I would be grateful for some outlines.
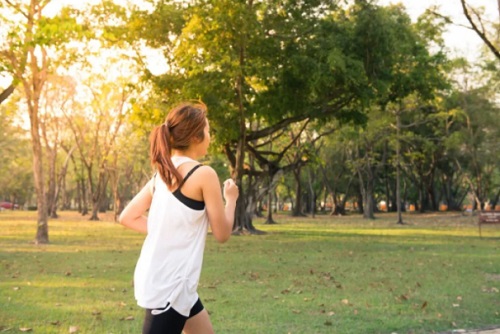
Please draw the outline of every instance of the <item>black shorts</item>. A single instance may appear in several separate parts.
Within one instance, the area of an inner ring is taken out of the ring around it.
[[[157,315],[152,315],[152,309],[146,309],[144,322],[143,327],[142,334],[181,334],[185,324],[188,319],[194,316],[203,311],[204,307],[200,299],[198,299],[194,306],[191,308],[190,313],[188,317],[183,316],[171,307],[167,311]]]

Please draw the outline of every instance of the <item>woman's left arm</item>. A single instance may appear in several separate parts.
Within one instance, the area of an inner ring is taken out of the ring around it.
[[[151,204],[152,199],[151,186],[151,181],[149,181],[143,188],[131,201],[124,209],[120,215],[119,219],[119,223],[127,227],[139,232],[143,233],[147,233],[147,217],[143,215],[149,208]]]

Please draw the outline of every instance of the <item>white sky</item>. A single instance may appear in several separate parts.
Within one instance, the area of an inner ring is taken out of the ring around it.
[[[449,17],[458,25],[448,25],[448,31],[443,35],[446,45],[451,51],[453,56],[462,56],[467,58],[472,61],[478,57],[481,49],[485,46],[483,42],[476,33],[469,29],[459,26],[459,24],[469,26],[469,24],[463,13],[461,2],[460,0],[378,0],[380,4],[384,5],[402,3],[406,8],[413,21],[414,21],[428,8],[436,5],[440,7],[439,13]],[[497,22],[499,19],[498,5],[497,0],[467,0],[468,4],[476,8],[483,7],[488,18]]]

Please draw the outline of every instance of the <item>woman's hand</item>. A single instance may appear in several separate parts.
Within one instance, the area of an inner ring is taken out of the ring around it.
[[[238,187],[232,179],[228,179],[223,183],[224,189],[224,197],[226,201],[236,202],[237,199],[239,195],[239,189]]]

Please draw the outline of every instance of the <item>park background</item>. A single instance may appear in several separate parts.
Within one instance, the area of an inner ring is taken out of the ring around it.
[[[140,315],[106,316],[117,303],[132,305],[129,282],[141,239],[113,223],[124,206],[153,174],[147,157],[149,132],[153,126],[161,123],[170,107],[183,100],[200,100],[208,105],[213,144],[204,162],[214,167],[222,179],[232,176],[240,187],[234,238],[226,248],[208,242],[207,282],[202,291],[215,291],[227,283],[236,297],[229,308],[214,302],[215,314],[239,309],[234,322],[219,319],[218,332],[261,333],[266,323],[269,333],[307,333],[306,321],[318,321],[313,332],[363,333],[424,332],[460,327],[470,328],[499,325],[498,278],[499,273],[498,234],[494,228],[485,231],[483,240],[478,238],[475,212],[497,208],[500,195],[499,154],[499,52],[500,4],[454,1],[463,16],[448,15],[449,4],[428,7],[417,16],[401,4],[371,1],[96,1],[74,3],[51,0],[5,0],[0,3],[0,198],[5,206],[23,209],[0,212],[3,229],[0,237],[2,268],[0,330],[50,332],[111,332],[116,322],[125,323],[118,332],[137,331]],[[273,318],[273,302],[260,310],[262,299],[244,299],[257,290],[226,274],[234,262],[244,266],[235,273],[269,286],[264,294],[282,302],[293,295],[300,307],[287,306],[288,313]],[[107,290],[122,287],[128,302],[111,299],[109,305],[94,307],[103,292],[93,280],[100,279]],[[449,41],[453,29],[462,28],[464,45],[475,45],[473,55],[460,53]],[[368,285],[375,289],[361,303],[373,314],[363,320],[355,319],[362,313],[351,300],[366,294]],[[434,278],[407,283],[408,273],[419,267]],[[119,273],[89,272],[120,261]],[[306,311],[298,300],[323,305],[319,311]],[[78,291],[71,303],[57,301],[62,294]],[[337,277],[350,271],[351,290]],[[435,263],[416,250],[428,251],[442,259]],[[391,309],[387,298],[412,310]],[[91,322],[73,317],[78,310],[91,317]],[[426,286],[424,297],[415,298],[421,286]],[[366,274],[370,270],[382,273],[382,278]],[[66,282],[80,272],[80,281]],[[338,302],[352,312],[338,311]],[[267,256],[249,260],[260,251]],[[442,296],[433,306],[431,296]],[[301,296],[308,289],[319,292]],[[82,305],[77,299],[90,296]],[[39,308],[25,313],[29,305]],[[402,322],[391,323],[398,314]]]

